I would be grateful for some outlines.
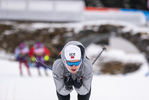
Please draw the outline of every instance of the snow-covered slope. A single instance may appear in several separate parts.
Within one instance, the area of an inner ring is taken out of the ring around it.
[[[31,67],[31,72],[32,76],[31,77],[27,75],[27,71],[24,65],[23,67],[23,71],[24,75],[22,76],[19,75],[19,71],[18,62],[5,60],[0,59],[0,100],[58,100],[56,94],[56,92],[54,82],[52,76],[52,71],[48,70],[49,76],[44,76],[44,71],[41,67],[42,75],[43,76],[38,76],[36,68]],[[143,61],[144,63],[140,70],[134,73],[129,74],[125,75],[118,75],[114,76],[108,75],[94,75],[92,85],[92,91],[90,100],[149,100],[149,95],[148,97],[149,90],[149,86],[148,88],[149,82],[149,77],[145,77],[146,72],[148,72],[148,70],[147,65],[145,61]],[[71,100],[77,100],[77,95],[75,91],[74,90],[71,94]],[[144,58],[141,56],[137,56],[135,57],[143,60]],[[110,54],[110,52],[104,52],[104,54]]]

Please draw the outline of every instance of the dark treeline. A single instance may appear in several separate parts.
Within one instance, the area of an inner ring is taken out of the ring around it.
[[[149,12],[149,8],[147,6],[147,0],[85,0],[85,3],[87,7],[105,7],[120,8],[130,8],[135,9],[148,10]]]

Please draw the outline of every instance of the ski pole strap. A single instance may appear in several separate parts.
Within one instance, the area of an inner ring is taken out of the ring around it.
[[[105,46],[104,48],[103,46],[102,50],[95,59],[92,63],[92,65],[93,65],[102,53],[105,49],[106,50]]]
[[[38,62],[47,67],[51,70],[53,69],[47,65],[36,58],[35,57],[35,61]]]

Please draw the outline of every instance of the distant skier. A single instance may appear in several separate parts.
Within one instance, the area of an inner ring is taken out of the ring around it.
[[[19,65],[20,73],[21,77],[23,75],[22,70],[22,65],[21,67],[22,63],[24,63],[28,71],[28,75],[30,76],[31,74],[30,73],[29,66],[27,62],[27,57],[29,52],[29,48],[23,43],[19,43],[21,44],[15,49],[15,57],[18,62],[19,60]]]
[[[55,61],[53,65],[53,77],[55,82],[57,95],[59,100],[70,100],[70,94],[74,88],[78,94],[78,100],[89,100],[91,91],[91,84],[93,75],[93,71],[91,62],[89,60],[86,56],[85,53],[85,49],[83,45],[79,42],[75,41],[71,41],[66,44],[62,50],[62,51],[58,57]]]
[[[35,57],[36,58],[42,62],[45,63],[47,63],[45,62],[49,60],[50,52],[41,42],[37,42],[31,49],[29,53],[30,57],[31,57],[32,61],[35,61]],[[48,77],[47,68],[47,67],[38,62],[36,62],[36,68],[37,66],[39,77],[41,75],[39,67],[40,69],[41,66],[44,67],[45,71],[45,73]]]

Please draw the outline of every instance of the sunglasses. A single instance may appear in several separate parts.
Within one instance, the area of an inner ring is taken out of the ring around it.
[[[81,60],[77,62],[70,62],[66,60],[67,65],[71,66],[75,65],[76,66],[80,65],[81,61]]]

